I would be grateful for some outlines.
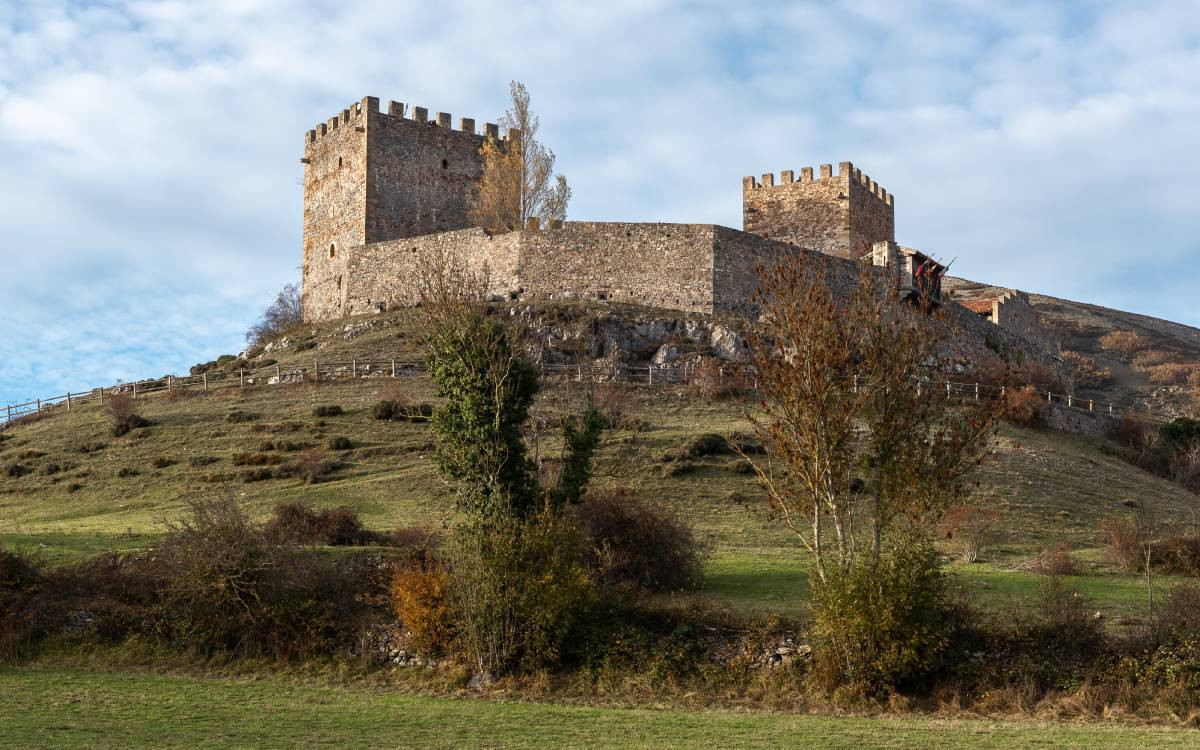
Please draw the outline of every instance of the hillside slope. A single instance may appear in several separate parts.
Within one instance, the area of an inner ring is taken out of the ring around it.
[[[156,394],[138,401],[151,425],[114,438],[96,403],[9,430],[0,450],[0,531],[5,543],[35,548],[47,557],[70,560],[108,549],[135,549],[151,543],[166,522],[181,515],[188,500],[220,492],[235,495],[255,516],[265,517],[276,502],[299,500],[319,506],[347,505],[357,510],[371,528],[385,530],[416,524],[439,526],[452,512],[452,494],[436,475],[429,457],[433,444],[427,424],[374,420],[369,407],[381,397],[401,395],[416,403],[431,401],[431,384],[416,370],[393,381],[387,368],[376,368],[374,377],[188,392],[188,396]],[[675,510],[693,524],[710,549],[706,594],[737,608],[799,610],[805,588],[805,566],[794,540],[766,515],[761,490],[738,466],[737,457],[726,453],[671,462],[664,456],[683,453],[699,434],[742,432],[749,427],[737,402],[703,400],[689,386],[624,387],[622,425],[607,436],[598,467],[598,485],[634,487],[646,500]],[[1106,440],[1005,426],[995,441],[995,456],[980,470],[976,501],[1000,509],[1006,518],[983,563],[962,568],[989,606],[1002,607],[1031,596],[1038,579],[1016,569],[1030,556],[1051,545],[1068,544],[1091,566],[1083,585],[1118,613],[1137,612],[1142,596],[1138,579],[1107,570],[1094,540],[1099,520],[1128,514],[1130,502],[1148,503],[1168,526],[1192,525],[1200,506],[1197,496],[1128,464]],[[345,322],[308,331],[296,341],[315,341],[309,349],[271,347],[282,365],[322,359],[329,362],[380,356],[381,351],[416,356],[401,316]],[[558,417],[580,406],[582,394],[578,383],[551,380],[535,405],[539,452],[551,456],[559,451]],[[257,479],[265,470],[294,460],[308,450],[336,459],[341,467],[315,485],[296,478]],[[340,405],[339,416],[315,416],[316,406]],[[330,448],[334,437],[349,438],[350,448]]]

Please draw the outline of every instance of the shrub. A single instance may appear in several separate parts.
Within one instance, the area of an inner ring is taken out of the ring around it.
[[[1117,330],[1103,336],[1098,340],[1102,347],[1107,351],[1113,352],[1128,358],[1140,351],[1149,347],[1152,343],[1149,338],[1135,332],[1124,330]]]
[[[159,456],[152,459],[151,464],[153,468],[160,469],[168,467],[176,463],[172,460],[162,456]]]
[[[350,438],[343,436],[335,436],[329,440],[329,448],[332,450],[340,450],[338,451],[351,450],[354,446]]]
[[[293,502],[276,504],[273,514],[264,527],[264,533],[268,539],[276,543],[339,546],[373,545],[391,543],[391,537],[367,530],[353,509],[344,506],[316,511],[304,503]]]
[[[1165,363],[1146,367],[1148,381],[1152,384],[1161,385],[1178,385],[1186,383],[1192,373],[1197,371],[1196,366],[1191,364],[1171,363]]]
[[[140,475],[137,470],[130,467],[121,467],[116,471],[116,476],[120,478],[126,478]]]
[[[360,625],[356,597],[368,589],[369,565],[350,559],[335,559],[325,555],[307,555],[270,544],[261,530],[250,522],[232,499],[191,501],[189,517],[168,527],[168,533],[156,553],[153,573],[160,593],[149,619],[153,632],[172,645],[203,653],[270,654],[280,657],[335,652],[351,642]]]
[[[1148,441],[1148,435],[1152,429],[1151,425],[1145,421],[1127,413],[1120,421],[1112,425],[1108,432],[1109,438],[1122,445],[1133,448],[1142,448]]]
[[[188,458],[188,465],[196,468],[207,466],[219,462],[219,458],[211,456],[192,456]]]
[[[579,508],[579,517],[590,542],[590,564],[596,572],[597,581],[608,584],[631,583],[654,591],[675,591],[698,588],[702,579],[703,551],[692,530],[683,518],[667,509],[654,507],[640,500],[629,490],[592,490]]]
[[[1160,431],[1163,437],[1170,445],[1178,447],[1188,445],[1194,441],[1200,439],[1200,420],[1193,419],[1186,417],[1179,417],[1160,426]]]
[[[230,423],[241,423],[252,422],[258,419],[260,415],[241,409],[235,409],[226,415],[226,421]]]
[[[23,464],[17,462],[13,462],[6,465],[5,470],[6,477],[14,478],[18,478],[26,475],[32,472],[33,469]]]
[[[43,573],[33,559],[24,552],[7,550],[0,542],[0,661],[16,658],[25,654],[33,643],[42,633],[34,613],[30,611],[30,605],[43,579]]]
[[[734,473],[746,475],[754,474],[755,470],[754,465],[749,461],[742,459],[734,459],[725,465],[726,469]]]
[[[1028,561],[1027,566],[1032,572],[1042,575],[1055,577],[1068,576],[1078,576],[1083,574],[1082,564],[1071,554],[1069,546],[1065,543],[1043,550]]]
[[[1095,360],[1079,352],[1064,350],[1061,354],[1061,358],[1071,377],[1075,386],[1079,388],[1099,388],[1108,384],[1112,379],[1111,371],[1107,368],[1099,367]]]
[[[739,396],[751,387],[753,378],[747,375],[745,368],[726,364],[720,359],[712,357],[704,357],[692,371],[690,383],[700,396],[710,399],[721,399]]]
[[[113,435],[118,437],[128,433],[133,429],[146,426],[150,423],[138,414],[136,402],[131,398],[122,394],[114,394],[106,399],[104,403],[104,412],[110,423]]]
[[[1099,526],[1098,541],[1105,550],[1111,563],[1128,572],[1136,572],[1144,567],[1146,535],[1136,521],[1130,518],[1114,518],[1102,521]]]
[[[1154,542],[1151,549],[1151,561],[1154,568],[1165,574],[1200,577],[1200,534],[1192,533],[1165,538]]]
[[[948,509],[941,522],[941,529],[946,538],[954,541],[958,549],[960,559],[967,563],[976,562],[988,537],[994,529],[1003,519],[1003,515],[997,509],[970,505],[957,505]]]
[[[1008,421],[1019,426],[1032,427],[1043,425],[1044,397],[1031,385],[1026,387],[1007,389],[1001,416]]]
[[[827,581],[813,581],[813,634],[817,642],[815,676],[829,688],[855,695],[881,695],[910,686],[939,672],[944,667],[960,619],[951,598],[950,587],[933,546],[917,542],[902,542],[875,560],[863,554],[846,571],[832,572]]]
[[[313,412],[314,416],[321,417],[329,417],[343,415],[343,408],[339,405],[334,404],[332,405],[321,405],[314,408]]]
[[[396,570],[390,585],[391,608],[411,635],[415,647],[424,654],[446,652],[456,636],[455,617],[449,602],[450,576],[446,568],[426,553]]]
[[[382,400],[375,403],[371,409],[371,414],[374,419],[379,420],[390,420],[400,413],[400,407],[397,402],[389,400]]]
[[[1175,586],[1168,595],[1159,616],[1159,626],[1170,635],[1178,636],[1200,632],[1200,586],[1189,583]]]
[[[689,444],[687,448],[688,455],[695,457],[702,457],[731,451],[730,446],[726,438],[718,434],[711,433],[707,433],[695,437]]]
[[[594,591],[582,553],[587,546],[581,533],[564,514],[542,512],[525,519],[508,516],[495,517],[491,522],[466,521],[452,530],[446,546],[450,580],[450,603],[458,617],[458,637],[482,681],[517,670],[536,670],[560,664],[568,637],[594,601]]]
[[[306,452],[290,467],[290,471],[280,472],[284,474],[290,473],[300,477],[309,483],[316,483],[335,471],[340,466],[339,462],[329,457],[323,452],[316,450],[311,450]]]

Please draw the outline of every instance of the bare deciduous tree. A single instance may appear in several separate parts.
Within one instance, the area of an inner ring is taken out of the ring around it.
[[[489,138],[480,150],[485,164],[478,193],[469,215],[476,224],[493,233],[502,233],[523,228],[532,217],[545,224],[552,220],[564,220],[571,192],[564,175],[554,173],[555,154],[536,139],[540,121],[530,108],[530,97],[524,85],[513,80],[510,84],[511,106],[502,117],[500,123],[506,129],[508,138],[502,142]]]
[[[252,346],[262,343],[269,339],[280,335],[302,323],[302,297],[299,285],[292,283],[286,285],[278,292],[274,301],[265,309],[260,320],[253,325],[246,334],[247,342]]]
[[[863,544],[872,558],[878,559],[886,532],[900,524],[924,530],[967,491],[966,476],[983,457],[994,425],[995,405],[965,406],[947,398],[946,392],[921,381],[936,371],[938,331],[929,321],[925,301],[909,304],[880,276],[864,266],[852,291],[840,296],[832,269],[794,257],[762,274],[758,301],[763,311],[750,336],[760,395],[749,415],[768,449],[765,459],[743,456],[753,463],[774,511],[813,556],[817,574],[824,581],[832,570],[848,570]]]

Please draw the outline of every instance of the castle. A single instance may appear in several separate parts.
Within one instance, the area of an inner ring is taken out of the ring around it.
[[[455,252],[473,268],[487,269],[493,297],[511,300],[603,300],[692,313],[745,313],[757,284],[757,269],[788,255],[803,254],[853,275],[854,264],[864,259],[893,274],[901,288],[926,287],[938,298],[944,267],[919,251],[895,244],[893,195],[849,162],[799,170],[743,179],[743,230],[708,224],[640,223],[567,221],[492,236],[472,224],[468,213],[483,167],[479,151],[486,138],[502,138],[497,125],[486,122],[480,134],[473,119],[462,117],[454,128],[451,115],[391,101],[384,112],[377,97],[367,97],[306,133],[304,150],[303,317],[309,323],[414,304],[418,260],[431,251]],[[1010,301],[1004,319],[1040,327],[1032,310],[1018,311],[1023,296]],[[988,320],[960,305],[949,305],[962,324],[977,328]]]

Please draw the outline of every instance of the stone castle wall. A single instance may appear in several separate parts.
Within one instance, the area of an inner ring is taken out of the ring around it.
[[[461,117],[457,130],[451,127],[451,115],[439,112],[431,119],[426,109],[391,101],[383,112],[377,97],[366,97],[306,133],[304,155],[303,291],[305,319],[318,319],[319,311],[339,307],[336,277],[345,268],[338,255],[352,247],[472,226],[466,214],[483,168],[479,150],[487,135],[499,138],[498,127],[488,122],[484,135],[475,133],[475,120]]]
[[[1029,341],[1038,343],[1047,350],[1058,351],[1058,343],[1043,325],[1040,318],[1026,296],[1020,292],[1010,291],[995,300],[993,304],[992,322],[1004,330],[1010,331]]]
[[[761,182],[752,177],[743,178],[743,228],[745,232],[850,259],[857,259],[869,251],[875,242],[894,241],[894,199],[884,189],[848,162],[841,162],[836,177],[831,164],[822,165],[816,178],[811,167],[802,169],[798,181],[791,170],[782,171],[777,185],[773,174],[763,174]]]

